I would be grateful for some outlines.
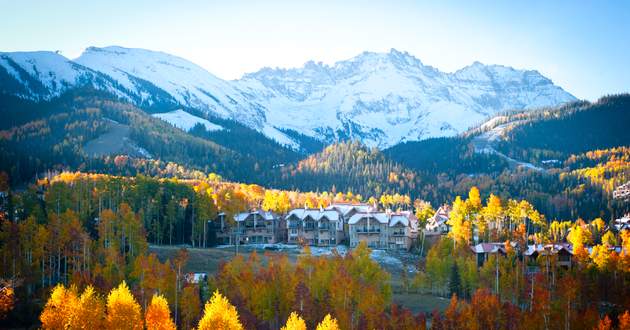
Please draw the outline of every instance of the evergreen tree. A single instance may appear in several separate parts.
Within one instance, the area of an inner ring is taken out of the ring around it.
[[[461,292],[461,281],[457,263],[453,263],[452,267],[451,268],[451,272],[449,282],[449,288],[451,296],[455,295],[459,296]]]

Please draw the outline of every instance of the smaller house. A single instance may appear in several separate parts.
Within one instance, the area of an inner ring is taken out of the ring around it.
[[[627,229],[630,229],[630,214],[626,214],[624,217],[617,219],[614,220],[614,224],[613,224],[616,229],[616,230],[620,232]]]
[[[204,272],[200,273],[191,273],[193,272],[185,274],[185,281],[190,284],[197,284],[201,282],[207,281],[207,273]]]
[[[542,256],[549,255],[557,256],[557,265],[566,269],[570,268],[572,263],[573,253],[572,245],[567,243],[562,243],[560,244],[540,244],[528,245],[528,249],[524,253],[526,258],[528,258],[530,262],[535,263],[538,257],[542,255]]]
[[[448,223],[450,212],[451,211],[450,206],[445,204],[439,208],[433,216],[427,220],[424,232],[427,235],[438,235],[445,234],[449,232],[449,228]]]
[[[492,256],[498,254],[503,256],[507,254],[507,251],[505,247],[505,243],[501,242],[492,242],[488,243],[480,243],[475,245],[471,247],[472,252],[476,255],[477,265],[478,267],[482,267],[485,262]]]

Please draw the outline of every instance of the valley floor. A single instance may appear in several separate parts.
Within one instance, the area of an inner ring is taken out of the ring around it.
[[[382,250],[372,250],[371,258],[376,261],[391,274],[391,283],[393,291],[393,302],[405,307],[416,313],[421,312],[429,314],[436,309],[443,311],[449,305],[449,299],[433,295],[401,290],[402,284],[401,272],[406,269],[409,278],[414,276],[420,259],[417,255],[405,252],[394,252]],[[210,248],[187,248],[189,256],[185,272],[214,274],[218,271],[222,262],[226,262],[236,256],[235,246],[224,245]],[[298,257],[304,253],[303,249],[296,245],[282,244],[256,244],[252,245],[242,245],[238,247],[238,253],[246,257],[255,251],[265,261],[265,255],[286,255],[291,262],[296,262]],[[181,246],[173,246],[151,245],[148,253],[155,253],[160,260],[173,259]],[[316,256],[333,254],[332,247],[311,247],[311,254]],[[335,247],[340,254],[345,254],[348,249],[345,245]]]

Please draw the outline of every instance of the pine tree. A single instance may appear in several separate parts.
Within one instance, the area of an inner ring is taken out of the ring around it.
[[[455,295],[459,296],[461,292],[461,281],[458,268],[457,263],[454,262],[451,268],[451,270],[449,282],[449,288],[451,296]]]

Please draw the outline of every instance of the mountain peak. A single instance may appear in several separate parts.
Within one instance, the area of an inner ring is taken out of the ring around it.
[[[360,140],[367,145],[384,148],[400,142],[458,134],[496,112],[557,105],[576,99],[536,71],[527,71],[499,65],[487,65],[476,62],[453,73],[446,73],[425,64],[409,53],[392,48],[387,52],[364,52],[352,58],[328,65],[318,61],[309,61],[299,68],[264,68],[235,81],[222,80],[192,62],[170,54],[143,49],[109,46],[88,48],[73,62],[54,52],[0,54],[0,91],[31,98],[56,96],[68,89],[88,85],[111,93],[153,112],[165,112],[180,108],[194,108],[213,116],[235,120],[259,131],[282,144],[300,147],[284,132],[292,131],[327,142],[350,139]]]

